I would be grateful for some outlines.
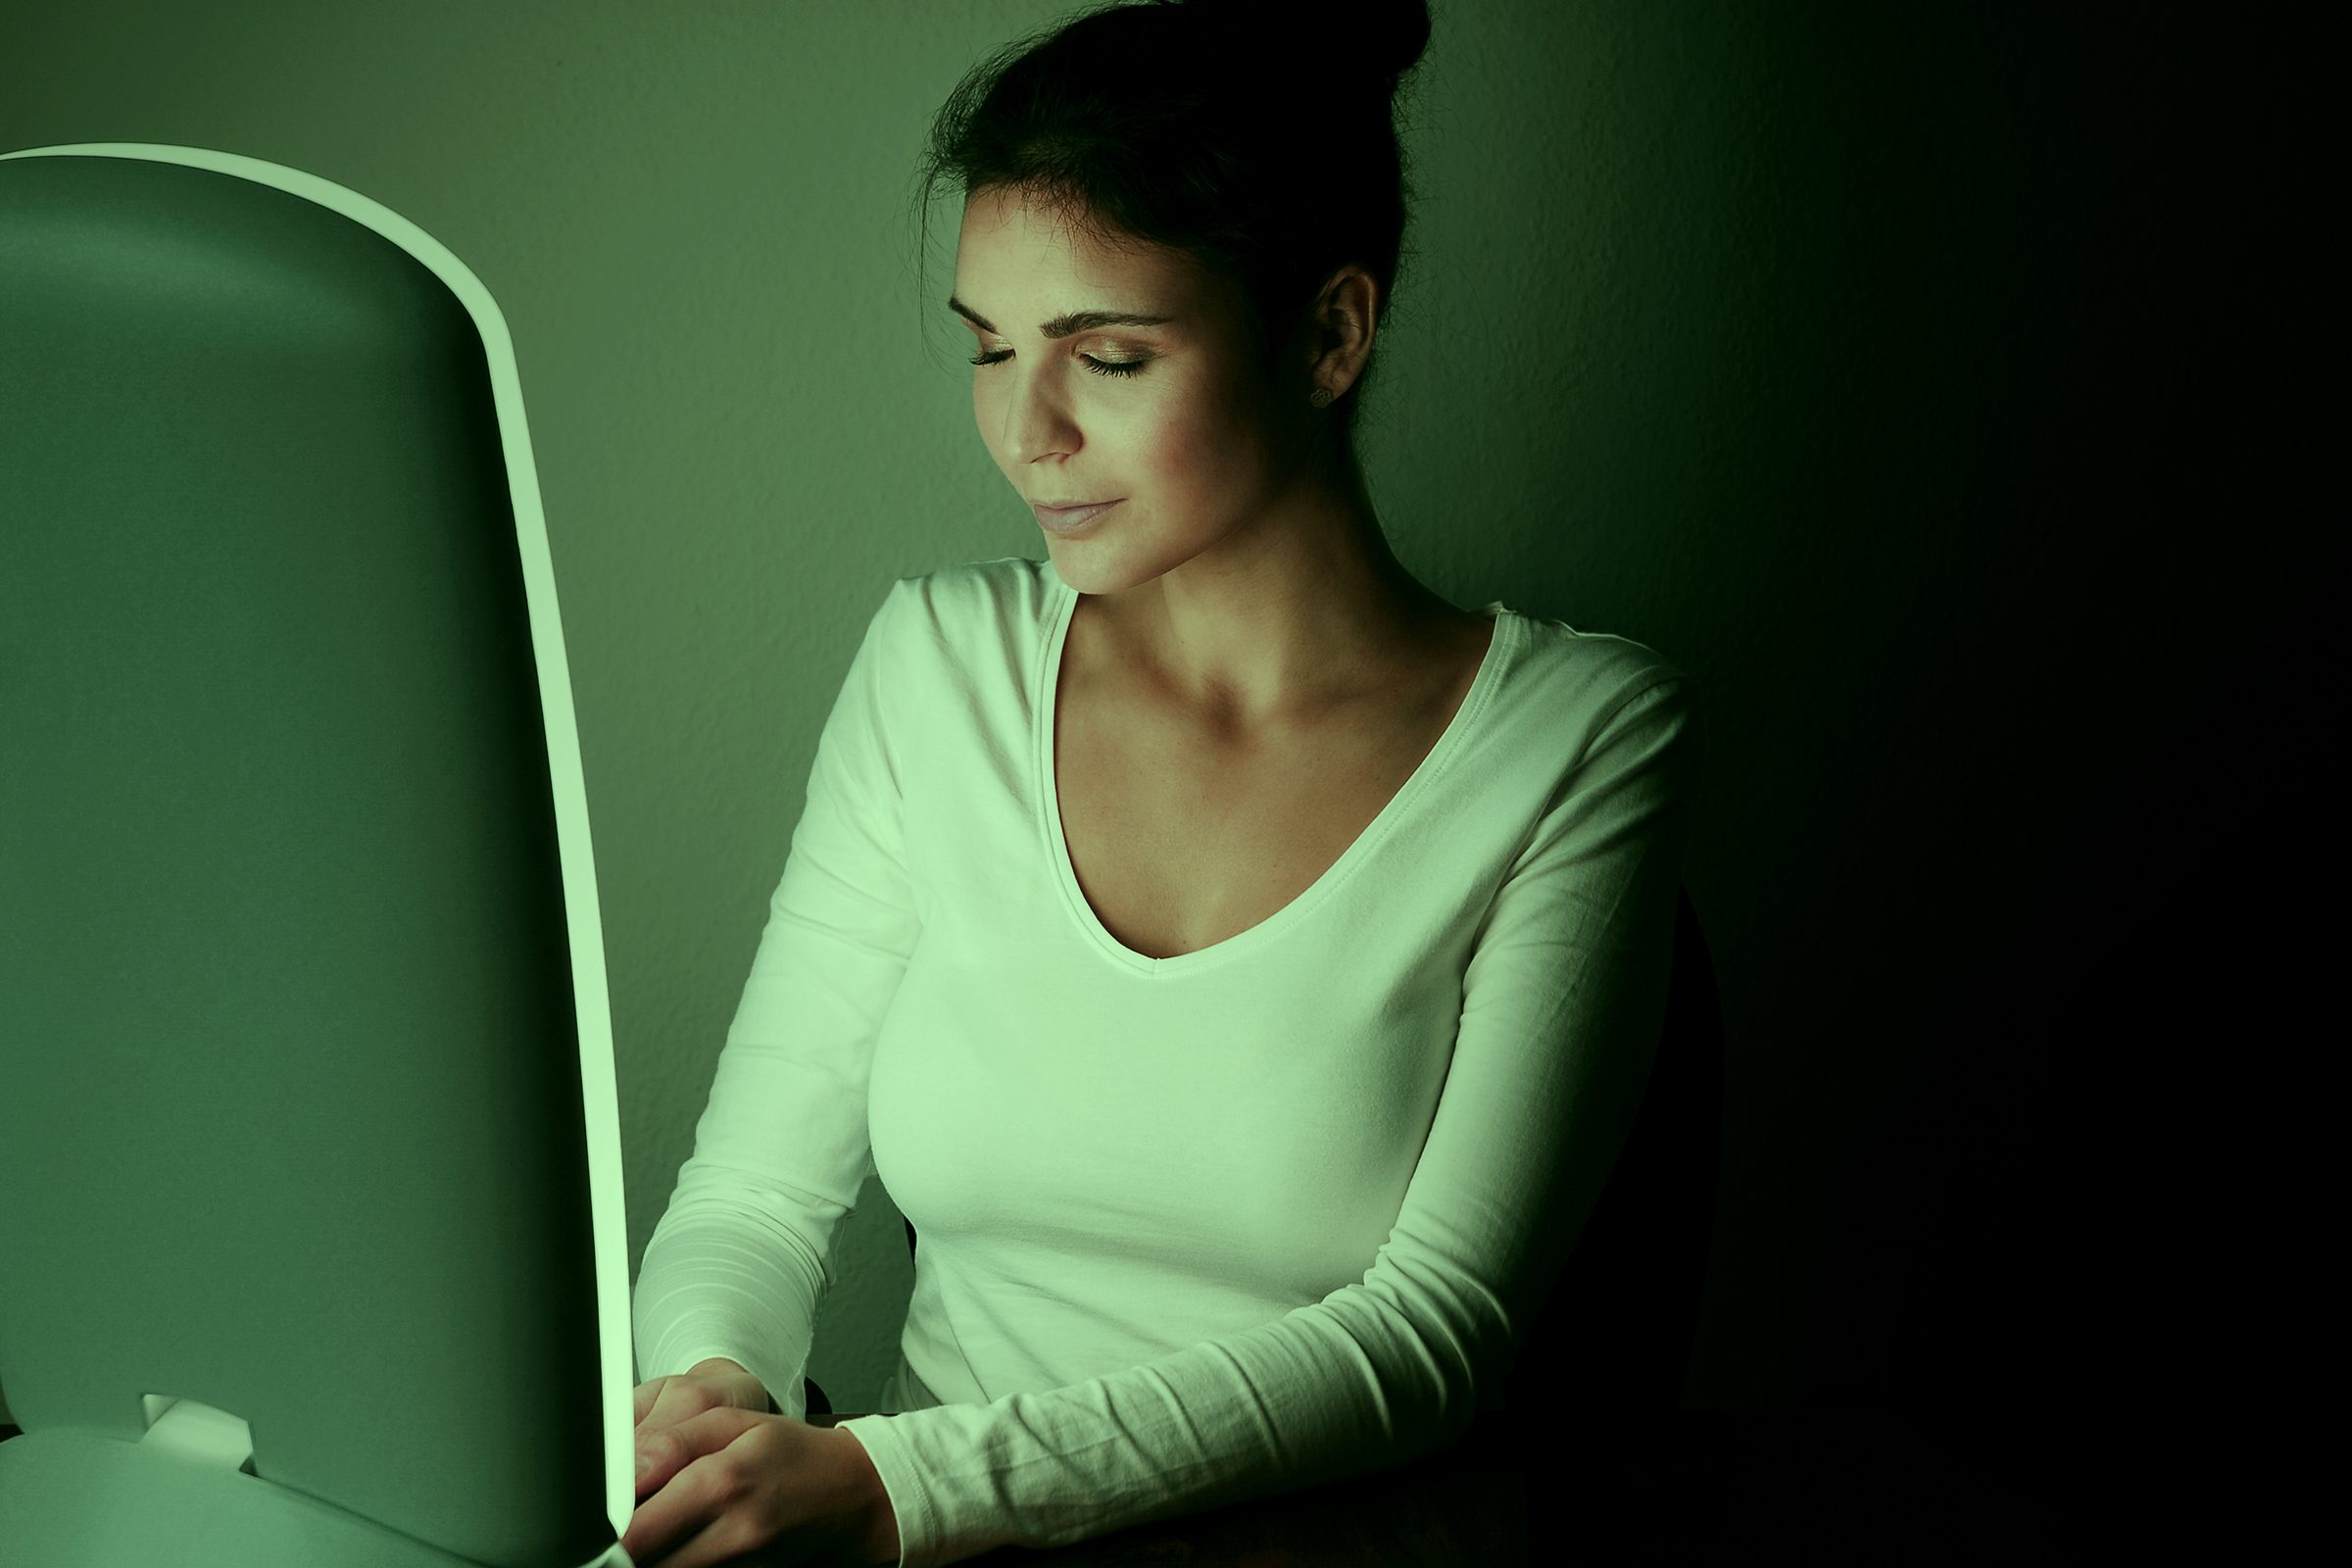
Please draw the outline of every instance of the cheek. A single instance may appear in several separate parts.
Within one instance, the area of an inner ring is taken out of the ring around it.
[[[1229,447],[1214,431],[1190,424],[1164,426],[1152,432],[1138,452],[1139,459],[1152,472],[1175,488],[1212,487],[1220,483]]]
[[[1004,424],[1004,412],[1001,398],[992,393],[985,383],[976,380],[970,393],[974,423],[988,449],[993,453],[999,452],[1003,446]]]
[[[1144,437],[1153,466],[1170,476],[1223,489],[1242,482],[1265,462],[1263,430],[1240,410],[1218,404],[1190,404],[1154,424]]]

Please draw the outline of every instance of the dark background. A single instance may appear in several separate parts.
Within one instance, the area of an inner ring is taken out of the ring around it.
[[[1838,432],[1788,432],[1833,470],[1821,493],[1854,547],[1810,615],[1838,604],[1853,624],[1839,658],[1888,657],[1905,681],[1823,718],[1822,758],[1879,774],[1823,781],[1834,809],[1800,831],[1887,848],[1811,1016],[1784,1036],[1803,1060],[1741,1061],[1738,954],[1725,955],[1734,1154],[1724,1199],[1732,1215],[1779,1206],[1780,1227],[1733,1220],[1718,1241],[1717,1271],[1777,1274],[1787,1321],[1710,1316],[1691,1390],[1754,1389],[1760,1401],[1909,1411],[1962,1467],[2009,1477],[2066,1512],[2051,1529],[2091,1561],[2129,1526],[2157,1541],[2207,1528],[2243,1544],[2276,1510],[2244,1460],[2278,1442],[2288,1405],[2323,1398],[2314,1317],[2317,1063],[2332,1053],[2342,860],[2334,756],[2342,706],[2333,385],[2341,354],[2339,263],[2316,238],[2314,40],[2250,8],[1935,5],[1788,7],[1772,25],[1774,59],[1803,71],[1829,155],[1783,172],[1782,198],[1847,220],[1805,227],[1820,254],[1779,320],[1838,324],[1790,403]],[[1807,888],[1726,889],[1725,896],[1803,921]],[[1930,693],[1914,683],[1923,638],[1945,639],[1945,678]],[[1806,962],[1804,938],[1785,932],[1773,961]],[[1740,1192],[1739,1170],[1771,1168],[1770,1190]]]

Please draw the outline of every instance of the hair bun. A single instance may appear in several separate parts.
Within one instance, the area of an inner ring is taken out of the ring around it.
[[[1414,68],[1425,53],[1432,29],[1427,0],[1354,0],[1336,20],[1328,3],[1309,4],[1307,0],[1173,0],[1183,11],[1234,35],[1260,44],[1271,38],[1327,38],[1352,53],[1354,67],[1392,92],[1397,79]],[[1265,62],[1266,69],[1281,69],[1285,62]]]

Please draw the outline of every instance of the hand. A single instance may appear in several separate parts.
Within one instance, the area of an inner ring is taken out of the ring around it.
[[[885,1493],[854,1433],[818,1428],[789,1417],[716,1404],[663,1430],[650,1431],[641,1423],[636,1446],[646,1465],[637,1481],[638,1506],[620,1544],[639,1568],[815,1568],[819,1565],[863,1565],[886,1540],[894,1544],[883,1562],[896,1561],[895,1527]],[[652,1402],[641,1387],[640,1405]]]
[[[731,1406],[761,1413],[779,1413],[762,1383],[737,1362],[723,1357],[710,1357],[683,1373],[648,1381],[634,1389],[634,1419],[639,1437],[662,1431],[714,1406]]]

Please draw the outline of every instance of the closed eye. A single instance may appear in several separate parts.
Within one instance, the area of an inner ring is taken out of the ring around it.
[[[1149,360],[1127,362],[1103,362],[1087,355],[1079,355],[1080,360],[1095,373],[1109,375],[1130,376],[1138,374]],[[983,353],[967,362],[977,367],[995,365],[1010,357],[1011,351],[1004,350],[991,353]]]

